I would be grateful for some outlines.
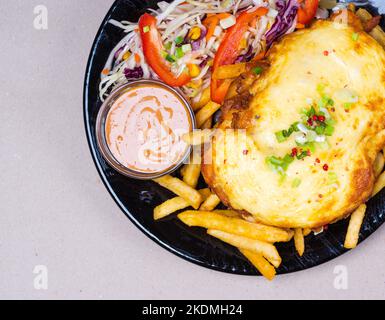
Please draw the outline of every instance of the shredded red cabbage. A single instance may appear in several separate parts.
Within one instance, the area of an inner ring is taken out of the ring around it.
[[[124,68],[124,74],[127,79],[136,79],[143,78],[144,75],[143,70],[141,67],[137,67],[133,69]]]
[[[295,23],[299,7],[299,4],[297,0],[278,0],[276,4],[277,10],[279,12],[275,22],[271,28],[266,34],[266,42],[268,48],[273,44],[273,42],[288,32],[293,25]]]

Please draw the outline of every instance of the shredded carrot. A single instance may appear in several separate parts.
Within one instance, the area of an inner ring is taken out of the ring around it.
[[[136,53],[135,55],[135,59],[136,63],[140,63],[141,62],[141,58],[140,58],[139,54]]]
[[[304,29],[305,27],[305,25],[300,23],[297,23],[296,28],[297,29]]]
[[[220,21],[221,20],[229,17],[232,14],[226,13],[222,13],[218,14],[208,15],[207,17],[203,22],[203,24],[207,29],[206,39],[207,41],[214,35],[215,29],[218,25]]]
[[[217,16],[219,20],[225,19],[231,16],[231,14],[227,13],[220,13],[215,16]]]
[[[257,61],[262,60],[265,56],[266,52],[263,51],[261,52],[253,58],[253,61]]]
[[[103,69],[102,72],[103,75],[108,75],[110,71],[109,69]]]

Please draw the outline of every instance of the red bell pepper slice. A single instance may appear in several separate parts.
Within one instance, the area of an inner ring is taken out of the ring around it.
[[[311,22],[311,21],[315,16],[318,8],[319,2],[319,0],[299,0],[300,4],[300,7],[298,11],[298,23],[306,25],[307,24]]]
[[[184,85],[191,81],[191,77],[187,71],[177,77],[171,70],[171,66],[162,55],[162,51],[164,51],[164,45],[157,27],[157,21],[155,17],[146,13],[139,19],[139,26],[143,49],[144,56],[146,61],[158,76],[167,84],[174,87],[179,87]]]
[[[215,56],[213,66],[212,74],[214,74],[216,69],[221,66],[226,65],[233,64],[239,55],[240,53],[240,46],[242,39],[250,24],[256,17],[266,15],[269,9],[261,7],[252,12],[242,12],[237,18],[236,24],[227,30]],[[232,81],[227,79],[225,80],[216,80],[212,78],[211,81],[211,99],[215,102],[221,104],[225,98]]]

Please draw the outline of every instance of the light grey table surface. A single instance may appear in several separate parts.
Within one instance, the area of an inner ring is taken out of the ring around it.
[[[82,107],[83,78],[92,42],[102,20],[113,0],[38,0],[0,0],[0,43],[1,78],[0,151],[0,298],[43,299],[75,298],[118,299],[347,299],[385,298],[385,228],[381,228],[356,249],[330,262],[306,271],[278,277],[271,283],[260,277],[243,277],[211,271],[184,261],[163,249],[145,236],[123,215],[103,186],[92,161],[84,133]],[[35,30],[34,25],[34,7],[43,4],[48,10],[48,30]],[[43,275],[35,266],[42,266],[47,273],[47,290],[36,287],[36,277]],[[340,286],[342,271],[346,286]]]

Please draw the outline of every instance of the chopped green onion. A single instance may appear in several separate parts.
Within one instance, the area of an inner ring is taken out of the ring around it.
[[[256,67],[252,69],[253,73],[257,75],[261,74],[263,71],[264,70],[260,67]]]
[[[295,178],[292,183],[292,187],[294,188],[298,188],[300,185],[302,181],[300,180],[302,179],[296,178]]]
[[[321,95],[325,94],[324,93],[324,89],[325,91],[326,85],[321,83],[317,85],[317,92]]]
[[[182,58],[185,54],[182,49],[183,48],[178,47],[177,49],[176,47],[175,56],[178,60],[179,59]]]
[[[329,149],[330,147],[329,143],[326,141],[322,142],[321,142],[316,145],[322,150],[324,150],[324,151]]]
[[[191,44],[186,44],[181,47],[184,53],[190,52],[192,51],[192,47]]]
[[[165,45],[165,49],[168,50],[170,50],[172,46],[172,43],[171,42],[167,42]]]
[[[308,152],[306,151],[302,151],[298,156],[297,154],[297,159],[300,160],[301,160],[308,156]]]
[[[316,131],[317,135],[323,135],[325,131],[325,125],[320,125],[315,128],[315,133]]]
[[[334,132],[334,127],[331,125],[327,124],[325,128],[324,133],[327,136],[332,136]]]
[[[182,44],[184,40],[184,38],[180,36],[175,39],[175,44],[178,45]]]
[[[320,109],[323,108],[325,108],[329,106],[334,106],[334,100],[333,100],[330,98],[324,95],[323,95],[321,99],[319,100],[317,104]]]
[[[336,173],[334,172],[329,172],[328,175],[328,184],[330,185],[334,184],[338,182],[338,177]]]
[[[275,156],[270,156],[272,157],[268,157],[267,160],[269,163],[273,165],[280,166],[284,163],[282,158],[279,158]]]
[[[281,143],[287,140],[288,139],[284,136],[283,131],[278,131],[280,132],[276,132],[275,135],[278,142]]]
[[[172,55],[168,54],[167,54],[165,58],[166,60],[172,63],[176,61],[176,57]]]
[[[352,103],[344,103],[344,105],[343,105],[345,110],[350,110],[350,109],[352,105]]]
[[[359,38],[359,34],[357,33],[353,33],[352,36],[353,41],[357,41]]]
[[[288,167],[294,160],[295,159],[288,154],[283,157],[284,158],[273,156],[271,156],[266,158],[266,162],[271,169],[277,172],[282,175],[283,175],[286,170],[287,172]]]
[[[150,26],[144,26],[143,28],[143,32],[146,33],[148,33],[150,30]]]

